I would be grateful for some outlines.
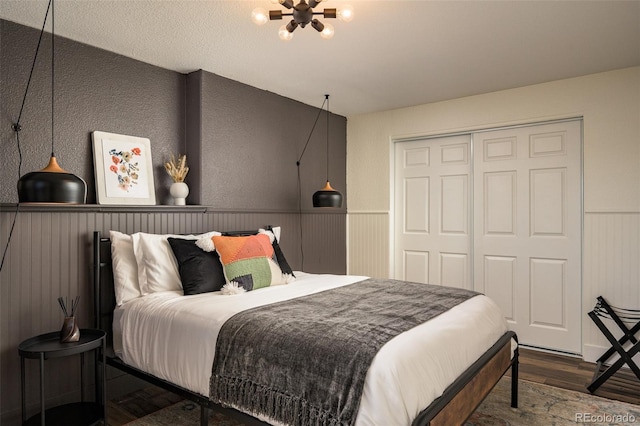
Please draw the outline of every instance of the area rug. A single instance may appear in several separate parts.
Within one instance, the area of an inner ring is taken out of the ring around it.
[[[510,378],[504,376],[464,426],[510,426],[553,426],[582,424],[603,425],[640,425],[640,406],[629,404],[522,380],[519,384],[519,409],[510,408]],[[127,426],[198,426],[200,410],[196,404],[187,401],[182,401],[127,424]],[[243,426],[243,424],[217,413],[213,413],[209,421],[210,426]]]

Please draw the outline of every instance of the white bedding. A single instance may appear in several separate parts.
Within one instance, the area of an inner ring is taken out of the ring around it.
[[[236,313],[246,309],[317,292],[367,279],[363,276],[321,275],[296,272],[297,279],[290,284],[265,288],[239,295],[226,296],[218,292],[184,296],[179,292],[158,292],[130,301],[115,310],[114,317],[114,349],[124,362],[163,379],[205,396],[209,394],[209,383],[218,332],[225,321]],[[476,296],[423,324],[397,336],[382,347],[374,359],[366,377],[364,390],[356,422],[358,426],[371,425],[409,425],[416,416],[444,391],[446,387],[487,350],[507,331],[506,323],[497,305],[486,296]]]

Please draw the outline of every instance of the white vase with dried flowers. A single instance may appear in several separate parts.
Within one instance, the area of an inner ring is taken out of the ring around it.
[[[170,194],[174,199],[174,205],[186,205],[186,198],[190,192],[188,186],[184,181],[189,169],[186,163],[186,155],[180,155],[177,160],[172,154],[170,161],[164,163],[165,169],[169,175],[170,175],[174,182],[170,187]]]

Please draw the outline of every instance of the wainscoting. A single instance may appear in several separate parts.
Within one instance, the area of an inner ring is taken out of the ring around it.
[[[389,278],[390,253],[389,230],[389,214],[385,212],[348,212],[348,250],[349,255],[348,270],[351,275],[364,275],[379,278]]]
[[[57,302],[59,296],[73,297],[80,296],[79,319],[81,328],[93,328],[92,255],[92,240],[94,230],[107,235],[110,229],[128,233],[140,232],[159,233],[200,233],[212,230],[225,231],[255,229],[269,225],[282,226],[281,247],[293,269],[314,272],[342,274],[346,272],[346,217],[345,213],[280,211],[209,211],[206,207],[188,206],[181,208],[162,206],[147,208],[134,207],[130,208],[85,205],[73,207],[51,207],[47,209],[22,205],[13,232],[10,245],[0,277],[0,397],[1,424],[18,424],[20,416],[20,365],[17,347],[22,340],[38,334],[58,330],[62,324],[63,316]],[[79,360],[75,357],[48,360],[45,379],[47,404],[53,405],[79,400]],[[34,414],[38,399],[38,363],[27,360],[27,391],[29,415]],[[0,209],[0,241],[4,250],[14,217],[15,206],[3,205]]]
[[[585,361],[594,362],[609,346],[607,341],[586,314],[594,307],[597,296],[602,295],[613,304],[621,307],[640,308],[640,213],[636,212],[621,213],[611,212],[588,212],[583,215],[583,239],[582,328],[582,356]],[[389,214],[385,212],[348,212],[348,251],[349,255],[348,266],[349,273],[379,277],[390,277],[389,265]]]
[[[586,314],[594,308],[596,297],[601,295],[613,306],[640,309],[640,213],[602,213],[594,212],[584,214],[583,291],[584,310],[583,343],[583,358],[588,361],[595,361],[610,345]],[[619,330],[613,324],[610,330]],[[640,362],[640,355],[635,358]]]

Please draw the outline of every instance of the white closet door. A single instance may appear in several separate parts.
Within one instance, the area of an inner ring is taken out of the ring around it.
[[[497,302],[505,314],[511,329],[517,332],[521,342],[529,345],[581,354],[581,121],[572,121],[478,133],[473,135],[474,151],[474,275],[475,289],[486,294]]]
[[[470,135],[400,142],[395,144],[394,256],[394,277],[403,280],[472,289],[471,278],[470,225],[470,193],[471,189],[470,174]]]

